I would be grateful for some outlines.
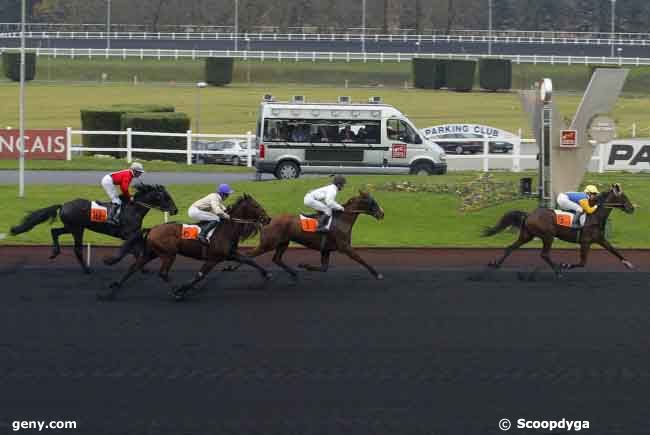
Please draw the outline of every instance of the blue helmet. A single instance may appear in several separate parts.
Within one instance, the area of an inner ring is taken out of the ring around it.
[[[229,185],[224,183],[225,184],[221,184],[218,186],[217,193],[224,195],[229,195],[233,193],[235,193],[234,192]]]

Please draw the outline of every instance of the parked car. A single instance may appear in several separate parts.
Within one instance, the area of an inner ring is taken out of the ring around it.
[[[433,140],[447,152],[458,154],[462,154],[467,153],[474,154],[483,152],[483,140],[453,141],[446,142],[444,139],[481,139],[484,137],[475,133],[449,133],[447,134],[443,134],[433,138]],[[513,144],[509,142],[498,140],[500,141],[489,141],[489,153],[506,153],[512,151],[513,147]]]
[[[205,150],[208,151],[217,151],[218,153],[205,154],[198,152],[193,155],[193,159],[196,163],[217,164],[246,165],[248,157],[248,144],[246,139],[227,139],[226,140],[211,142],[204,142],[198,143],[195,149],[199,151]],[[256,150],[253,150],[252,157],[253,165],[256,160]]]

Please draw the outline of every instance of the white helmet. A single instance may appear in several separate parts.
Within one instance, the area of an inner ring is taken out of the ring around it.
[[[145,172],[142,164],[137,162],[133,162],[130,167],[130,168],[133,172],[137,172],[141,174]]]

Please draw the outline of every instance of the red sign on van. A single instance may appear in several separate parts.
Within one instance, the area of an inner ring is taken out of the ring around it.
[[[25,130],[25,159],[66,160],[67,138],[65,130]],[[20,151],[22,145],[18,129],[8,129],[4,130],[0,130],[0,159],[15,159],[19,157]]]
[[[405,144],[401,144],[397,143],[399,144],[393,144],[392,147],[392,158],[397,159],[406,158],[407,156],[407,145]]]

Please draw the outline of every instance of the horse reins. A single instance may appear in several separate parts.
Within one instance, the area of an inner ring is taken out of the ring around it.
[[[156,209],[165,212],[170,212],[170,210],[163,210],[163,209],[146,203],[139,201],[133,201],[134,203],[142,206],[149,209]]]

